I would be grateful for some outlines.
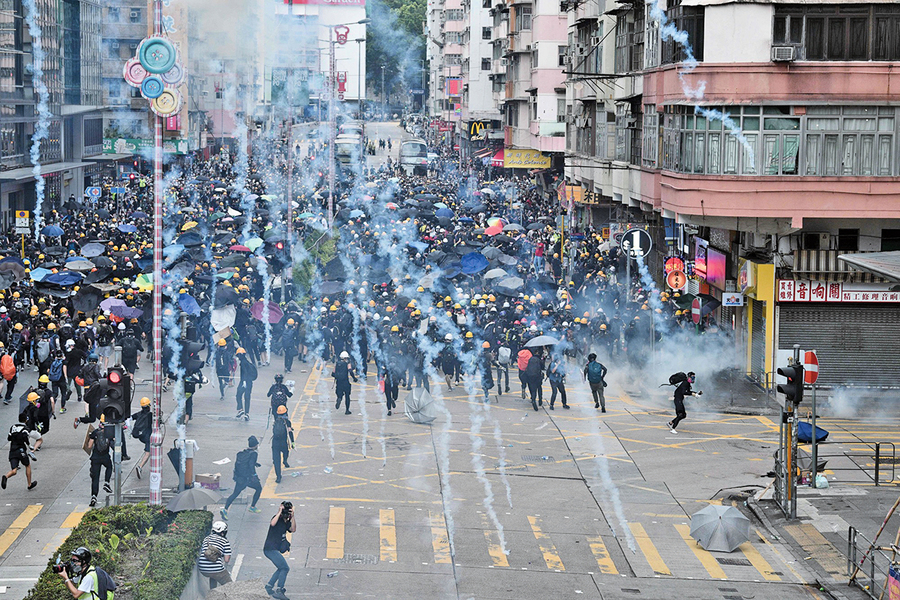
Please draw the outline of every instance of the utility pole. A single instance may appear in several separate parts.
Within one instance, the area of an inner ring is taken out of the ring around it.
[[[387,108],[387,96],[385,88],[385,65],[381,65],[381,76],[382,104],[382,110],[386,120]]]

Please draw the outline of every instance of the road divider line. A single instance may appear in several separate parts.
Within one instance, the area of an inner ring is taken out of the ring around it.
[[[716,559],[710,552],[701,547],[697,541],[690,536],[690,526],[682,524],[675,524],[674,526],[682,538],[695,555],[712,578],[717,579],[729,579]]]
[[[5,553],[43,508],[43,505],[29,505],[13,522],[10,526],[0,537],[0,556],[4,555]]]
[[[380,509],[379,513],[380,525],[380,561],[395,562],[398,560],[397,555],[397,543],[396,538],[395,515],[393,509]]]
[[[326,558],[331,559],[339,559],[344,557],[345,512],[344,507],[331,507],[329,513],[329,520],[327,532],[327,543]]]
[[[542,521],[537,517],[527,516],[534,536],[537,541],[545,562],[548,569],[555,570],[564,571],[565,567],[552,540],[548,534],[542,531],[541,526]]]
[[[618,571],[613,561],[610,556],[605,544],[600,535],[595,536],[587,536],[590,548],[596,560],[602,574],[608,574],[617,575]]]
[[[434,556],[434,562],[437,564],[451,564],[451,559],[450,548],[448,534],[443,513],[433,511],[429,511],[433,550]]]
[[[636,541],[644,556],[652,570],[657,574],[671,576],[672,574],[670,570],[666,565],[655,546],[640,523],[630,523],[629,526]]]

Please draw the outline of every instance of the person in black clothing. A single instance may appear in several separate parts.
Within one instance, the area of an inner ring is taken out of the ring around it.
[[[351,388],[350,379],[352,378],[354,382],[358,381],[352,366],[349,362],[349,354],[345,351],[340,354],[331,377],[335,378],[337,399],[334,408],[339,409],[343,399],[345,406],[345,414],[350,416],[351,412],[349,409]]]
[[[525,371],[525,379],[530,393],[531,401],[534,410],[537,411],[540,404],[542,407],[542,388],[541,384],[543,379],[544,363],[539,349],[535,349],[535,353],[529,358]]]
[[[236,458],[233,478],[235,482],[235,489],[226,501],[224,508],[220,510],[221,517],[227,521],[228,516],[227,511],[230,506],[245,488],[249,487],[255,490],[251,505],[248,510],[253,513],[262,512],[256,506],[262,491],[262,485],[255,469],[261,466],[258,462],[258,439],[252,435],[248,439],[248,448],[240,452]]]
[[[674,402],[676,415],[674,419],[667,423],[670,428],[670,433],[677,434],[676,428],[679,423],[686,418],[686,411],[684,405],[684,400],[685,396],[698,396],[702,395],[702,391],[693,392],[691,384],[695,382],[695,372],[688,372],[686,378],[679,383],[674,392]]]
[[[114,428],[106,429],[105,424],[105,417],[101,415],[98,429],[94,430],[89,434],[88,449],[91,453],[90,458],[91,496],[90,507],[96,506],[98,494],[101,468],[105,466],[105,476],[104,491],[108,494],[112,493],[110,482],[112,471],[112,464],[110,451],[113,444]]]
[[[288,397],[289,398],[293,396],[288,387],[283,384],[284,375],[278,373],[275,377],[275,382],[268,391],[267,395],[270,399],[270,411],[272,415],[277,415],[277,406],[286,405]]]
[[[84,364],[87,358],[87,352],[81,347],[77,346],[74,340],[70,339],[65,342],[64,350],[65,358],[65,372],[68,379],[66,390],[66,399],[68,400],[71,396],[71,389],[73,386],[76,392],[78,401],[82,401],[83,387],[77,383],[76,379],[81,377],[81,372]]]
[[[140,399],[140,405],[141,409],[130,416],[133,421],[132,432],[132,436],[136,438],[144,444],[144,452],[136,468],[136,474],[138,479],[142,478],[143,469],[150,456],[150,440],[152,432],[152,423],[153,417],[150,410],[151,406],[151,401],[147,396]]]
[[[135,331],[130,328],[126,330],[125,336],[120,342],[122,349],[122,353],[121,360],[123,365],[128,373],[133,376],[137,368],[140,354],[145,351],[140,341],[135,336]]]
[[[292,503],[286,500],[280,504],[278,513],[272,518],[263,548],[264,554],[275,566],[276,570],[265,587],[268,594],[274,598],[281,600],[288,600],[284,587],[290,568],[282,553],[289,551],[289,544],[286,539],[286,533],[296,531],[296,524],[294,516]]]
[[[276,483],[282,482],[281,471],[282,463],[285,468],[291,468],[287,461],[289,450],[294,448],[294,435],[290,420],[287,414],[288,411],[286,405],[279,405],[276,410],[275,419],[273,425],[272,445],[273,459],[273,463],[276,475]]]
[[[29,433],[27,428],[22,421],[24,417],[20,416],[20,422],[11,426],[9,431],[8,440],[10,442],[9,453],[10,471],[3,475],[0,481],[0,487],[6,489],[8,479],[16,475],[20,465],[25,466],[26,480],[27,489],[30,490],[37,486],[37,482],[32,480],[32,471],[31,464],[28,453],[29,443]]]
[[[248,356],[243,346],[236,349],[236,354],[240,362],[240,378],[236,395],[237,409],[237,418],[243,418],[245,421],[249,421],[249,416],[251,396],[253,384],[258,375],[258,371]]]
[[[286,326],[282,334],[282,347],[284,354],[284,366],[285,372],[290,373],[294,359],[298,352],[299,342],[299,334],[293,318],[289,318],[286,323]]]

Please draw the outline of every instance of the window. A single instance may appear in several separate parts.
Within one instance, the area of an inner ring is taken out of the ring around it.
[[[490,9],[491,7],[491,0],[483,0],[482,7],[486,9]]]
[[[838,230],[837,249],[839,251],[859,251],[859,229],[846,229],[842,228]]]
[[[643,149],[642,153],[643,159],[643,164],[645,167],[656,168],[658,159],[659,116],[656,110],[656,105],[646,105],[643,120]]]
[[[515,31],[529,30],[531,29],[532,11],[532,7],[529,5],[525,5],[516,7],[515,27]]]
[[[142,13],[140,8],[131,8],[129,18],[130,23],[135,24],[140,24],[142,21],[141,17]]]
[[[481,61],[481,70],[486,71],[490,71],[491,67],[491,59],[489,58],[482,58]]]
[[[685,32],[690,43],[693,56],[697,61],[703,61],[704,27],[704,7],[686,7],[681,5],[681,0],[673,0],[666,14],[670,20],[678,30]],[[685,47],[671,38],[662,41],[662,51],[661,64],[670,64],[684,61],[687,57]]]
[[[564,96],[558,96],[557,99],[557,122],[566,122],[566,115],[567,109],[566,100]]]
[[[453,66],[461,65],[462,61],[462,54],[445,54],[445,64],[450,65],[455,65]]]
[[[492,37],[492,28],[490,27],[482,27],[482,39],[485,40],[490,40]]]
[[[446,21],[459,21],[464,20],[464,11],[461,9],[450,9],[446,11]]]
[[[558,66],[566,68],[567,64],[568,46],[558,46]]]
[[[881,251],[900,251],[900,229],[882,229],[881,242]]]
[[[900,8],[896,3],[874,4],[848,4],[828,4],[804,5],[776,5],[773,29],[773,43],[798,45],[802,49],[801,58],[807,60],[900,60]]]
[[[103,142],[103,134],[102,119],[85,119],[84,124],[84,147],[87,148],[93,146],[101,146]]]
[[[108,22],[113,23],[117,23],[121,22],[121,16],[119,7],[109,7],[107,10],[107,16]]]

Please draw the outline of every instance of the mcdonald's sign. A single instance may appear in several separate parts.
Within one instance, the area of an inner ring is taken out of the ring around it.
[[[474,141],[485,140],[487,133],[491,128],[491,121],[471,121],[468,128],[469,140]]]

